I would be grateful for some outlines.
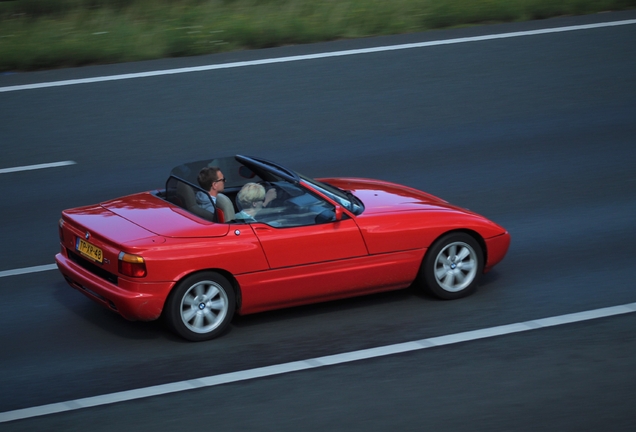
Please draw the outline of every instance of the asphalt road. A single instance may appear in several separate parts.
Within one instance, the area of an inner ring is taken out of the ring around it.
[[[437,301],[413,289],[235,318],[230,331],[218,340],[195,344],[177,339],[160,323],[129,323],[71,290],[55,270],[0,278],[0,412],[149,386],[636,302],[633,246],[636,242],[636,25],[627,25],[237,68],[0,93],[0,169],[73,159],[76,165],[0,174],[0,272],[52,263],[58,249],[57,222],[61,210],[162,186],[171,167],[186,161],[239,153],[267,157],[312,176],[355,176],[381,178],[419,188],[480,213],[508,228],[513,240],[508,256],[482,283],[476,295],[454,302]],[[0,424],[2,431],[27,430],[433,430],[437,431],[514,430],[631,431],[636,421],[636,314],[618,316],[266,378]],[[0,76],[0,87],[24,84],[474,36],[636,18],[635,11],[531,22],[161,61]]]

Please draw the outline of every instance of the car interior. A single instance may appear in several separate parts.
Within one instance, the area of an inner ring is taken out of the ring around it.
[[[158,196],[206,220],[221,223],[245,223],[235,220],[235,214],[242,210],[236,198],[242,186],[249,182],[259,183],[267,189],[274,188],[278,197],[267,206],[259,211],[257,220],[275,227],[289,227],[310,225],[335,221],[335,210],[334,206],[295,182],[287,181],[288,174],[283,172],[281,176],[266,170],[260,170],[258,166],[253,170],[240,163],[234,158],[222,158],[183,164],[173,169],[166,183],[165,193],[158,192]],[[211,199],[207,191],[199,187],[196,179],[199,171],[205,166],[219,166],[227,180],[224,192],[217,195],[216,207],[210,202],[209,206],[202,203],[205,199]],[[215,212],[207,210],[203,207],[215,208]]]

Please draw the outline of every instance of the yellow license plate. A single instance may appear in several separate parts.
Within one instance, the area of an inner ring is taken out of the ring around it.
[[[85,256],[92,260],[102,263],[103,259],[103,253],[101,249],[90,243],[78,237],[76,243],[76,250]]]

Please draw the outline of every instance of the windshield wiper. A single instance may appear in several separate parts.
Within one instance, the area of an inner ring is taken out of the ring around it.
[[[361,208],[363,207],[362,202],[359,198],[354,195],[350,190],[345,190],[338,188],[341,192],[345,194],[348,199],[349,199],[351,207],[350,208],[351,211],[354,211],[354,206],[357,206]]]

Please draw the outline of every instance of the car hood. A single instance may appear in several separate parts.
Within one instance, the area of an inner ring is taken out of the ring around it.
[[[379,213],[430,210],[442,210],[467,212],[466,210],[452,205],[442,199],[430,194],[405,186],[385,181],[359,178],[330,178],[319,180],[321,181],[351,192],[362,201],[365,207],[364,214],[375,214]]]
[[[161,236],[183,238],[218,237],[226,235],[229,230],[228,224],[218,224],[204,220],[147,192],[120,198],[102,203],[101,207],[126,220],[148,231]]]

